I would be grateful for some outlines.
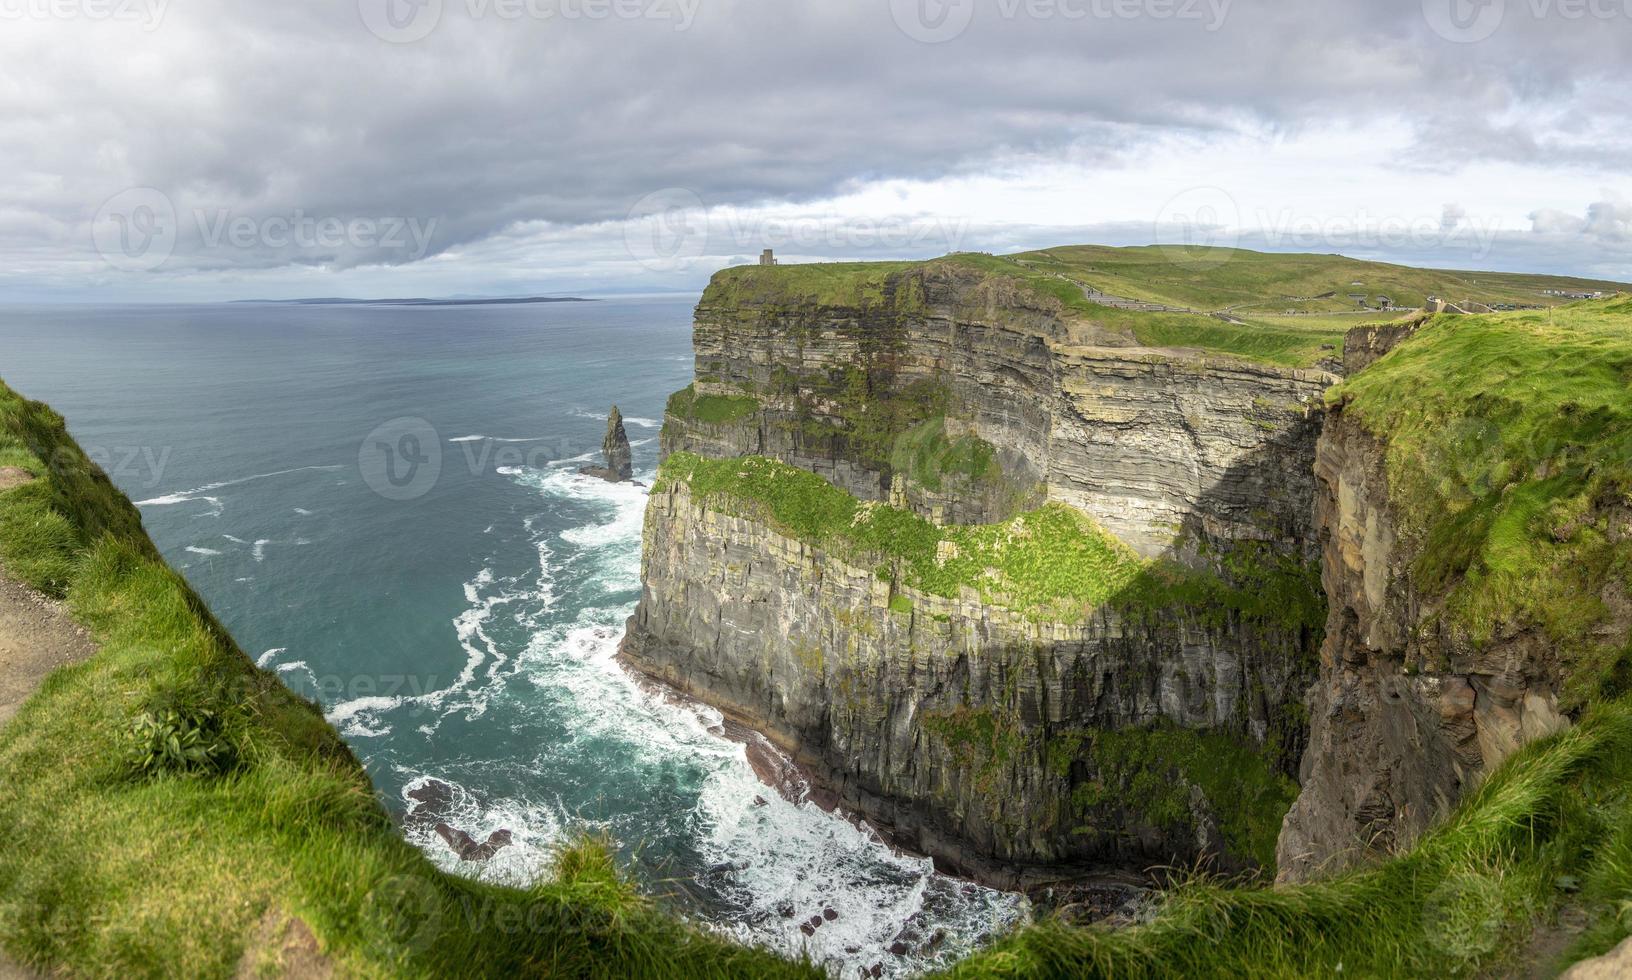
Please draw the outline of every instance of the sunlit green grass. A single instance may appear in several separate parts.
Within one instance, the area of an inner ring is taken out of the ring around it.
[[[816,475],[769,458],[710,459],[686,452],[671,454],[659,473],[659,489],[680,482],[705,505],[765,520],[789,536],[823,546],[864,567],[879,567],[908,587],[954,599],[968,587],[984,600],[1039,618],[1078,621],[1104,605],[1142,613],[1180,605],[1200,618],[1216,620],[1233,613],[1284,626],[1318,629],[1324,624],[1324,603],[1308,570],[1266,558],[1262,568],[1241,569],[1240,579],[1253,581],[1250,588],[1233,588],[1216,577],[1163,562],[1146,561],[1078,510],[1055,502],[998,524],[939,527],[910,511],[857,499]]]
[[[1280,366],[1307,367],[1341,355],[1343,334],[1354,326],[1397,319],[1401,314],[1375,310],[1358,314],[1350,294],[1364,294],[1373,306],[1385,295],[1400,307],[1422,307],[1430,295],[1495,304],[1555,306],[1563,301],[1545,290],[1610,291],[1629,288],[1622,284],[1566,277],[1419,269],[1328,254],[1265,253],[1239,249],[1197,249],[1166,246],[1119,248],[1086,245],[1061,247],[1007,256],[962,252],[935,261],[1009,280],[1059,303],[1066,314],[1118,331],[1148,346],[1192,348]],[[912,274],[933,263],[879,262],[735,267],[718,273],[705,293],[702,306],[721,309],[760,309],[789,313],[822,305],[880,313],[919,313],[925,309],[924,292]],[[1114,296],[1193,312],[1142,312],[1096,304],[1085,295],[1085,285]],[[1232,323],[1207,315],[1225,309],[1244,323]],[[1286,316],[1288,309],[1308,315]]]
[[[751,417],[759,410],[760,404],[755,398],[744,396],[698,395],[691,385],[669,397],[665,414],[689,421],[696,421],[712,424],[727,424]]]
[[[1598,626],[1613,614],[1612,591],[1632,584],[1632,541],[1627,541],[1626,514],[1632,503],[1632,299],[1575,305],[1557,310],[1470,317],[1442,316],[1389,355],[1327,397],[1387,443],[1387,473],[1408,541],[1419,555],[1414,571],[1420,591],[1446,594],[1451,625],[1477,646],[1523,629],[1541,628],[1562,659],[1572,707],[1605,692],[1620,693],[1630,650],[1598,636]]]

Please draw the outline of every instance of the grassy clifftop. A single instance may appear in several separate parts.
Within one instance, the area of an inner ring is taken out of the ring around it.
[[[1009,257],[1035,270],[1089,281],[1102,292],[1165,305],[1208,311],[1227,309],[1245,313],[1278,313],[1290,308],[1306,312],[1336,312],[1355,308],[1351,295],[1363,296],[1375,305],[1380,296],[1387,296],[1398,306],[1420,307],[1431,293],[1453,301],[1469,299],[1488,304],[1558,305],[1563,299],[1545,294],[1546,289],[1587,292],[1625,290],[1625,284],[1568,277],[1423,269],[1354,259],[1334,254],[1261,253],[1244,249],[1197,248],[1177,246],[1114,247],[1085,245],[1058,247]]]
[[[1385,358],[1327,396],[1388,444],[1387,473],[1405,534],[1421,557],[1413,570],[1424,593],[1448,592],[1446,607],[1453,624],[1477,645],[1518,630],[1540,627],[1561,655],[1567,672],[1566,706],[1573,708],[1603,695],[1632,692],[1632,649],[1604,638],[1603,623],[1627,613],[1616,609],[1632,584],[1632,300],[1621,298],[1558,309],[1472,317],[1441,316]]]
[[[1331,255],[1262,253],[1239,249],[1192,249],[1167,246],[1134,247],[1068,246],[1006,256],[960,253],[927,262],[842,263],[730,268],[717,274],[703,296],[703,307],[787,313],[824,306],[885,313],[920,313],[926,308],[921,279],[928,270],[958,270],[1014,284],[1044,302],[1056,302],[1063,318],[1088,322],[1147,346],[1193,348],[1279,366],[1306,367],[1340,354],[1343,336],[1351,327],[1398,318],[1402,314],[1380,309],[1385,297],[1396,307],[1421,307],[1430,295],[1491,305],[1556,306],[1566,300],[1547,291],[1581,292],[1627,290],[1626,284],[1564,277],[1416,269]],[[1374,309],[1359,310],[1354,296]],[[1123,301],[1145,305],[1131,309]]]
[[[775,266],[738,266],[720,271],[703,293],[702,306],[717,309],[757,309],[782,314],[827,306],[886,314],[920,314],[926,308],[921,279],[929,269],[955,269],[1012,283],[1045,302],[1057,302],[1063,318],[1087,322],[1147,346],[1189,348],[1287,367],[1308,367],[1342,353],[1343,336],[1351,328],[1401,317],[1387,309],[1356,309],[1355,295],[1372,307],[1384,306],[1384,296],[1396,307],[1421,307],[1429,296],[1491,304],[1559,306],[1566,298],[1546,292],[1626,291],[1625,283],[1513,273],[1467,273],[1392,265],[1334,255],[1249,252],[1243,248],[1112,247],[1072,245],[1015,255],[958,253],[934,260]],[[1124,300],[1147,306],[1130,310]]]

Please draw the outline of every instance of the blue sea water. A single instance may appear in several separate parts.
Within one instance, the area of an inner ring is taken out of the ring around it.
[[[654,693],[631,680],[613,657],[638,595],[644,489],[579,477],[577,469],[597,456],[609,404],[620,405],[633,446],[638,480],[650,482],[665,397],[692,377],[688,298],[499,307],[297,306],[273,304],[0,308],[0,378],[63,412],[78,440],[140,506],[151,536],[256,659],[322,708],[363,761],[389,808],[406,815],[412,790],[435,778],[455,788],[450,822],[478,838],[508,828],[516,841],[486,864],[461,862],[427,821],[405,819],[403,831],[437,863],[457,873],[519,883],[548,873],[553,843],[584,828],[608,834],[645,887],[717,929],[791,953],[804,949],[843,976],[880,962],[890,974],[915,972],[963,953],[1024,915],[1020,899],[934,874],[927,860],[897,853],[845,818],[784,799],[757,781],[741,744],[724,737],[718,712]],[[807,937],[799,926],[829,907],[840,915]],[[914,940],[906,957],[888,952],[904,929]]]

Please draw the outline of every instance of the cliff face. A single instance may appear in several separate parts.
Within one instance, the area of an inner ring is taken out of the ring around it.
[[[1556,673],[1541,636],[1527,631],[1480,650],[1438,624],[1442,610],[1434,595],[1423,595],[1413,582],[1414,549],[1401,541],[1383,462],[1386,445],[1339,411],[1331,416],[1317,454],[1317,521],[1322,537],[1322,578],[1330,605],[1319,679],[1310,696],[1311,742],[1301,770],[1302,793],[1287,817],[1278,850],[1278,874],[1282,880],[1299,880],[1346,866],[1367,851],[1385,853],[1411,841],[1461,797],[1463,791],[1526,742],[1557,731],[1566,724],[1558,706]]]
[[[1624,369],[1588,324],[1558,332],[1546,320],[1452,318],[1430,323],[1352,333],[1347,346],[1354,376],[1329,411],[1315,462],[1315,512],[1329,612],[1317,681],[1310,694],[1311,742],[1301,768],[1302,793],[1286,818],[1277,861],[1281,880],[1305,880],[1408,845],[1487,774],[1526,743],[1568,727],[1571,708],[1622,691],[1632,614],[1626,583],[1632,527],[1618,424]],[[1421,337],[1387,361],[1378,362],[1421,327]],[[1469,375],[1449,380],[1448,364]]]
[[[677,481],[661,481],[647,513],[643,596],[624,648],[633,666],[724,709],[777,740],[842,800],[905,843],[989,880],[1014,881],[1093,861],[1183,861],[1207,854],[1228,868],[1268,862],[1305,738],[1300,697],[1311,679],[1320,616],[1287,614],[1272,595],[1258,609],[1216,607],[1203,600],[1155,608],[1126,597],[1045,613],[969,589],[940,596],[779,528],[755,508],[726,508]],[[1262,569],[1293,570],[1276,579],[1318,605],[1298,570],[1313,558],[1309,464],[1319,430],[1319,397],[1333,376],[1138,346],[1025,291],[947,265],[874,282],[860,302],[745,295],[739,283],[716,281],[696,311],[697,381],[669,405],[662,449],[716,458],[767,456],[820,476],[860,500],[901,507],[941,524],[995,524],[1047,500],[1076,508],[1156,564],[1262,590]]]
[[[1140,617],[1102,608],[1080,623],[1043,622],[973,599],[950,599],[882,581],[877,574],[751,520],[713,510],[679,482],[655,491],[648,514],[644,557],[645,596],[630,624],[626,650],[644,671],[765,731],[841,800],[895,838],[958,869],[1005,883],[1024,881],[1027,866],[1054,865],[1045,874],[1066,875],[1064,864],[1213,854],[1232,867],[1264,860],[1291,786],[1249,748],[1268,742],[1290,751],[1298,738],[1294,704],[1307,678],[1308,631],[1174,609]],[[1163,724],[1142,741],[1100,735]]]
[[[1148,557],[1190,553],[1221,542],[1260,541],[1310,556],[1312,480],[1309,464],[1320,427],[1319,399],[1336,377],[1322,371],[1279,368],[1188,352],[1140,347],[1093,324],[1062,315],[1059,304],[949,264],[881,285],[879,301],[861,306],[746,299],[712,286],[697,309],[695,396],[733,402],[737,410],[713,415],[691,411],[693,400],[671,407],[661,442],[665,453],[688,449],[706,456],[766,455],[817,473],[861,499],[894,501],[945,523],[988,523],[1050,498],[1078,507]],[[990,450],[991,466],[974,478],[926,480],[902,456],[901,433],[944,417],[949,435],[962,435]]]

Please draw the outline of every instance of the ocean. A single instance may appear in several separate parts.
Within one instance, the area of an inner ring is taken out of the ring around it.
[[[75,437],[140,507],[150,535],[257,661],[321,707],[358,755],[411,841],[450,872],[519,884],[549,873],[553,844],[585,830],[611,838],[630,873],[679,911],[742,940],[810,955],[844,977],[880,963],[888,976],[917,973],[962,955],[1025,916],[1023,899],[936,874],[926,859],[900,854],[842,816],[784,798],[761,783],[713,709],[663,696],[630,679],[613,656],[638,596],[644,489],[577,475],[598,453],[610,405],[623,412],[641,484],[652,480],[664,400],[691,380],[689,297],[517,306],[305,306],[281,304],[0,307],[0,378],[65,414]],[[489,863],[461,862],[408,795],[438,780],[452,792],[446,821],[479,840],[502,828],[514,837]],[[830,909],[838,916],[807,935],[799,926]]]

